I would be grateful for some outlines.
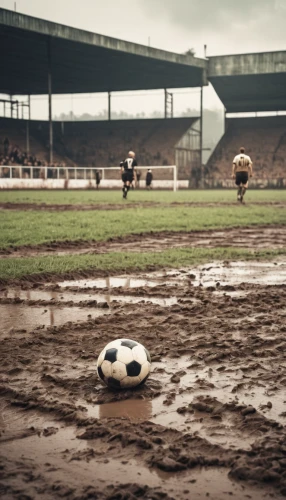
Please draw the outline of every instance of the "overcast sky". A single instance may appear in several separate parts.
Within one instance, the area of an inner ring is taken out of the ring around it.
[[[205,43],[207,47],[207,54],[211,55],[278,50],[286,50],[286,0],[80,0],[16,0],[16,8],[18,12],[98,33],[146,45],[150,42],[151,46],[174,52],[182,53],[191,48],[195,50],[197,57],[203,57]],[[206,90],[206,105],[217,107],[217,102],[211,90]],[[0,7],[14,10],[14,0],[0,0]],[[142,100],[136,99],[137,110],[144,105]],[[179,96],[175,103],[178,109],[182,105]],[[99,107],[105,107],[104,101],[97,100]],[[83,101],[80,110],[84,109]],[[120,99],[116,98],[120,107]],[[58,99],[54,105],[59,105]],[[151,102],[148,98],[149,106]]]

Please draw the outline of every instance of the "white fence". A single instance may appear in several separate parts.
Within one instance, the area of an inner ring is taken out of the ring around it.
[[[121,173],[120,167],[111,167],[94,169],[82,167],[54,167],[10,166],[2,166],[0,169],[0,189],[91,189],[96,188],[96,170],[100,171],[100,187],[108,189],[120,189],[122,186]],[[172,189],[175,191],[179,188],[188,188],[188,181],[177,181],[177,166],[139,166],[140,171],[163,169],[167,169],[172,171],[172,179],[166,180],[154,179],[151,186],[156,189]],[[140,183],[138,187],[143,188],[145,185],[145,179],[141,175]],[[114,178],[109,178],[112,171],[114,171],[112,177]],[[105,172],[109,172],[108,176]]]
[[[63,189],[80,189],[84,190],[89,189],[96,189],[96,182],[93,180],[89,181],[79,180],[70,180],[66,182],[64,180],[50,179],[45,180],[39,179],[5,179],[0,178],[0,190],[15,190],[28,189],[26,190],[34,189],[38,190],[43,189],[51,190],[56,189],[62,190]],[[100,189],[121,189],[122,185],[122,181],[110,180],[102,180],[100,184]],[[153,189],[173,190],[173,181],[161,180],[157,181],[153,181],[152,184]],[[187,189],[189,185],[189,180],[181,180],[177,182],[177,189]],[[145,189],[145,184],[141,180],[139,187],[141,189]]]

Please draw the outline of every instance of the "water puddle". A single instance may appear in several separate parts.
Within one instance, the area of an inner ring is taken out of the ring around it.
[[[214,262],[196,267],[179,270],[173,270],[165,272],[159,272],[149,273],[140,277],[124,276],[95,279],[72,280],[59,282],[59,286],[63,288],[69,287],[90,288],[105,288],[109,289],[122,287],[123,288],[133,288],[148,287],[152,288],[160,286],[178,286],[191,281],[192,285],[197,286],[201,285],[205,287],[214,286],[219,282],[222,285],[238,285],[244,282],[252,284],[263,285],[281,285],[286,283],[286,261],[280,261],[276,263],[270,262],[259,262],[253,261],[249,262],[241,261],[232,262],[225,264],[221,262]]]
[[[228,499],[230,495],[235,500],[246,498],[257,500],[273,498],[273,494],[265,485],[263,489],[243,482],[237,483],[229,478],[227,468],[201,467],[179,472],[167,472],[155,467],[149,468],[144,464],[146,452],[142,452],[142,457],[133,458],[135,453],[123,455],[121,449],[118,457],[118,451],[114,445],[113,450],[109,450],[110,446],[105,441],[77,439],[77,432],[74,427],[63,427],[57,422],[50,420],[43,421],[43,417],[38,417],[29,412],[29,421],[23,411],[18,411],[24,418],[11,422],[8,429],[4,427],[5,431],[9,430],[9,437],[1,442],[2,452],[6,458],[5,470],[7,485],[11,481],[14,475],[9,473],[9,468],[17,463],[19,471],[17,480],[24,496],[27,491],[26,474],[34,472],[29,481],[29,488],[40,488],[43,495],[48,492],[51,484],[60,484],[65,485],[72,489],[75,493],[79,493],[88,484],[90,488],[104,489],[111,484],[120,489],[124,488],[125,494],[130,484],[147,485],[182,500],[187,500],[191,498],[217,500]],[[276,492],[275,497],[279,500],[284,498]]]
[[[1,337],[16,333],[25,333],[38,327],[43,327],[58,326],[68,322],[75,322],[84,321],[101,316],[110,312],[105,309],[96,309],[73,307],[62,307],[60,308],[56,306],[38,307],[10,304],[0,304],[1,330]]]
[[[133,422],[145,421],[146,420],[151,420],[153,415],[154,411],[153,405],[154,401],[149,399],[129,399],[125,400],[112,403],[108,403],[99,405],[88,405],[84,402],[81,404],[86,408],[88,413],[88,417],[101,418],[121,417],[126,418]]]
[[[0,292],[0,298],[19,299],[26,301],[53,301],[65,303],[71,301],[78,304],[82,302],[95,301],[99,303],[107,302],[110,306],[113,302],[132,303],[150,303],[164,307],[167,307],[176,304],[178,300],[176,297],[161,298],[157,297],[141,296],[118,295],[90,293],[91,294],[83,293],[74,293],[70,291],[30,290],[23,290],[19,288],[14,288]]]
[[[241,262],[232,262],[226,265],[222,263],[216,263],[208,265],[200,266],[199,271],[199,281],[204,286],[215,286],[218,281],[222,285],[236,285],[245,282],[250,284],[265,285],[281,285],[286,283],[286,262],[272,263],[274,262]]]
[[[234,408],[239,405],[252,406],[268,420],[274,420],[284,425],[285,419],[281,414],[285,408],[285,390],[275,387],[276,383],[272,383],[267,370],[271,369],[270,363],[263,369],[251,369],[246,373],[243,361],[228,366],[226,370],[222,370],[220,365],[214,365],[210,367],[192,367],[192,361],[190,357],[184,356],[177,360],[168,359],[153,363],[151,377],[160,381],[163,387],[168,387],[168,391],[153,399],[131,399],[98,405],[86,404],[85,400],[80,403],[87,409],[87,416],[97,418],[120,417],[127,418],[134,422],[149,420],[155,423],[184,432],[199,433],[200,437],[205,437],[209,442],[233,448],[238,447],[250,447],[257,438],[256,434],[243,433],[236,429],[237,421],[240,417],[240,410],[235,412]],[[225,409],[219,421],[212,418],[212,414],[204,411],[184,412],[176,411],[196,401],[201,397],[206,397],[214,399],[223,404],[230,404],[233,409]],[[181,374],[179,383],[170,383],[172,377],[176,372]],[[261,383],[264,375],[266,380]],[[263,358],[260,364],[263,368]]]
[[[3,298],[17,299],[18,298],[25,301],[54,301],[61,302],[71,301],[77,303],[82,301],[86,301],[91,299],[96,299],[95,295],[91,294],[84,294],[68,292],[62,292],[47,290],[39,290],[35,289],[31,290],[23,290],[18,287],[0,292],[0,297]],[[100,295],[103,301],[105,301],[105,295]]]
[[[129,276],[112,277],[96,279],[71,280],[59,282],[59,286],[63,288],[68,287],[93,288],[120,288],[118,287],[127,288],[156,287],[161,284],[168,285],[174,284],[171,279],[167,281],[162,277],[160,280],[160,275],[153,274],[155,275],[150,275],[150,278],[142,278],[140,279]]]
[[[178,303],[178,298],[173,296],[164,298],[158,297],[151,297],[144,295],[137,296],[90,293],[75,293],[65,290],[58,291],[44,290],[22,290],[20,287],[6,290],[0,293],[0,299],[20,299],[24,303],[4,303],[0,303],[1,332],[0,336],[10,334],[15,332],[24,333],[38,327],[43,327],[58,326],[68,322],[77,322],[95,318],[110,313],[110,309],[106,308],[97,307],[104,303],[112,307],[115,303],[136,304],[153,304],[162,307],[168,307]],[[26,301],[35,302],[27,306]]]
[[[230,290],[224,291],[226,290],[217,290],[212,293],[216,296],[229,296],[233,298],[238,298],[247,296],[250,293],[249,290],[233,290],[235,291]]]
[[[247,372],[244,361],[232,363],[228,362],[227,369],[223,369],[221,364],[210,367],[196,367],[192,368],[192,359],[184,356],[177,360],[164,360],[152,364],[153,368],[160,371],[160,380],[162,384],[167,383],[172,375],[177,372],[185,373],[180,377],[180,381],[178,385],[178,392],[182,389],[184,390],[182,400],[183,404],[187,404],[196,396],[204,394],[217,398],[220,402],[225,403],[236,400],[237,404],[253,405],[258,411],[260,407],[263,413],[267,414],[267,418],[273,419],[284,424],[286,420],[279,415],[285,408],[285,392],[277,387],[277,381],[272,381],[270,375],[267,379],[267,374],[271,374],[272,365],[275,366],[275,359],[266,363],[263,358],[255,358],[256,366],[260,365],[262,367],[254,368],[250,367]],[[265,408],[270,399],[273,406]],[[180,404],[180,398],[176,398],[176,402]],[[190,396],[190,401],[188,399],[188,392]]]
[[[59,423],[42,413],[32,411],[26,412],[20,409],[10,406],[10,404],[5,401],[0,399],[0,441],[1,443],[15,439],[22,439],[26,437],[29,431],[36,433],[38,429],[45,427],[53,427],[57,428],[61,426]]]

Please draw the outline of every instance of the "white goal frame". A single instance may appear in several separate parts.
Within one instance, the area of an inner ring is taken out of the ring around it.
[[[138,165],[137,169],[141,171],[143,170],[148,171],[150,168],[151,170],[158,169],[164,169],[173,170],[173,190],[174,192],[178,190],[177,170],[177,166],[175,165],[154,166],[144,166]],[[98,167],[100,168],[95,168],[95,170],[101,171],[102,175],[101,179],[104,180],[105,178],[105,171],[115,170],[120,171],[120,167],[104,167],[102,168]]]
[[[105,180],[105,171],[116,170],[118,173],[118,182],[121,178],[120,174],[121,170],[120,166],[114,167],[72,167],[68,166],[64,167],[34,166],[21,166],[17,165],[9,166],[2,165],[0,168],[0,188],[13,188],[14,184],[16,183],[18,187],[26,185],[28,180],[29,187],[46,187],[45,183],[51,184],[51,189],[54,180],[58,189],[66,181],[71,182],[76,181],[87,182],[85,181],[95,182],[95,172],[97,171],[101,172],[101,180]],[[143,171],[150,169],[152,170],[163,169],[173,170],[173,180],[168,182],[173,182],[173,192],[177,191],[178,187],[177,170],[177,165],[166,165],[164,166],[138,166],[138,170]],[[25,179],[24,172],[27,168],[30,172],[29,179]],[[2,175],[3,169],[8,169],[8,176],[3,177]],[[53,170],[53,178],[48,177],[49,170]],[[41,172],[41,177],[36,177],[40,170]],[[74,175],[69,175],[71,171]],[[156,178],[155,182],[159,180]],[[80,187],[84,188],[84,185]]]

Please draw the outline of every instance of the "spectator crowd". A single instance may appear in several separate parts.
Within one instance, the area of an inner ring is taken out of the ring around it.
[[[21,150],[17,145],[10,144],[9,137],[4,137],[2,153],[0,153],[0,164],[1,168],[0,173],[0,177],[4,178],[6,177],[10,177],[10,169],[5,167],[14,167],[16,171],[15,173],[18,178],[19,176],[19,167],[23,167],[22,172],[23,177],[30,178],[30,177],[37,178],[44,178],[45,174],[43,167],[47,167],[47,178],[55,178],[57,174],[56,168],[65,168],[65,162],[50,164],[41,158],[39,158],[34,155]],[[39,167],[33,169],[33,174],[31,171],[31,167]]]

